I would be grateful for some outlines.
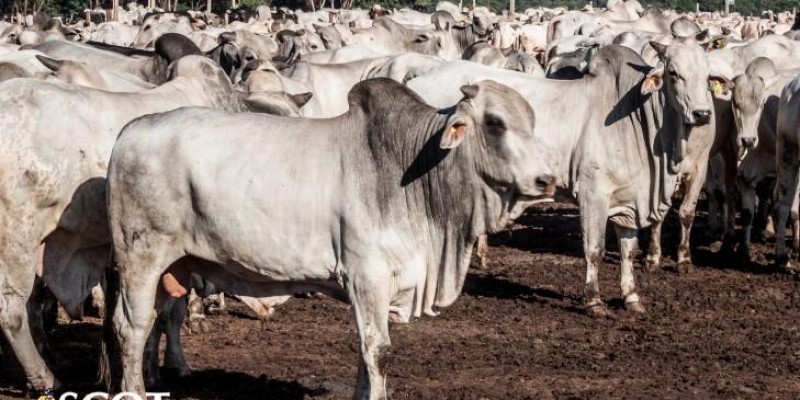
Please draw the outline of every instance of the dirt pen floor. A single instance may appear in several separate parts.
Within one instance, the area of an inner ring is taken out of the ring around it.
[[[615,317],[598,321],[583,314],[581,305],[584,274],[578,214],[575,206],[550,204],[531,211],[509,231],[490,238],[490,265],[486,271],[470,270],[462,296],[439,316],[391,327],[392,346],[387,368],[389,399],[800,399],[800,330],[798,324],[800,297],[797,278],[776,271],[772,266],[772,243],[756,245],[756,263],[724,259],[710,250],[704,218],[696,220],[693,254],[697,268],[692,274],[678,275],[673,266],[679,231],[673,212],[665,229],[666,266],[652,274],[636,269],[647,314],[633,317],[623,310],[619,292],[618,256],[613,230],[609,230],[609,250],[601,276],[601,290]],[[357,336],[348,306],[326,299],[294,299],[278,309],[273,319],[262,325],[240,304],[231,302],[228,315],[211,317],[205,334],[184,335],[183,340],[193,374],[190,378],[167,382],[173,398],[238,400],[261,399],[351,399],[356,374]],[[69,390],[84,392],[94,388],[100,329],[97,324],[85,323],[61,324],[52,338],[55,372]],[[20,398],[24,377],[16,365],[4,358],[0,372],[0,397]],[[645,233],[639,246],[646,247]]]

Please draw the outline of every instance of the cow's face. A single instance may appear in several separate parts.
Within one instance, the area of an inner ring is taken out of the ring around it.
[[[324,26],[320,26],[315,24],[314,26],[323,44],[326,49],[336,49],[342,47],[343,41],[341,35],[334,25]]]
[[[461,90],[464,97],[449,120],[441,139],[440,148],[455,148],[466,138],[475,154],[477,172],[485,182],[495,189],[512,195],[516,198],[539,198],[552,196],[555,186],[555,179],[545,159],[541,146],[541,142],[534,133],[534,113],[528,103],[516,92],[510,88],[492,81],[483,81],[475,85],[462,86]]]
[[[700,44],[700,40],[708,34],[704,30],[695,37],[677,39],[669,46],[654,42],[650,43],[659,55],[660,61],[655,70],[660,73],[665,85],[666,97],[671,104],[682,116],[685,123],[689,125],[698,126],[709,124],[712,114],[711,98],[708,89],[709,65],[706,54]]]
[[[415,35],[409,46],[409,50],[423,54],[436,56],[448,60],[460,59],[461,55],[458,44],[448,30],[426,30]]]
[[[751,149],[756,147],[758,143],[758,127],[762,112],[766,101],[768,84],[763,77],[757,74],[745,73],[735,78],[733,82],[735,88],[732,98],[732,105],[733,115],[737,132],[737,138],[736,142],[739,147],[743,149]]]

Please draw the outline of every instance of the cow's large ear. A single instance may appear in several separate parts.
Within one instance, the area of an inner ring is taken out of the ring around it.
[[[445,149],[454,149],[462,143],[468,132],[470,124],[469,124],[467,119],[460,113],[456,112],[448,121],[447,125],[442,134],[440,144],[440,148]]]
[[[731,92],[734,89],[735,85],[733,81],[723,77],[715,76],[710,76],[708,80],[709,82],[709,89],[714,97],[719,99],[723,99],[730,100]]]
[[[641,94],[646,95],[651,94],[661,89],[663,85],[664,65],[663,63],[659,62],[656,66],[648,72],[644,79],[642,83],[641,90]]]
[[[237,36],[236,32],[224,32],[219,35],[217,40],[218,44],[225,44],[230,43],[235,41]]]
[[[667,49],[668,46],[664,44],[654,41],[650,41],[649,43],[657,53],[659,57],[663,57],[666,53]]]
[[[58,60],[44,56],[40,55],[34,56],[46,67],[52,71],[56,72],[62,67],[64,63],[62,60]]]
[[[460,90],[466,98],[474,98],[478,95],[479,87],[476,85],[465,85],[460,88]]]
[[[299,108],[301,108],[310,101],[313,96],[313,92],[305,92],[307,93],[292,94],[288,96],[291,101]]]

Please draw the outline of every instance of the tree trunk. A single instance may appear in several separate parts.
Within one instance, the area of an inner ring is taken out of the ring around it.
[[[206,11],[207,13],[211,13],[212,11],[212,0],[206,0]]]

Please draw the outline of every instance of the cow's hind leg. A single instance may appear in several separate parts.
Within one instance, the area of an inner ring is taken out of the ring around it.
[[[625,302],[625,306],[627,310],[639,313],[644,313],[646,309],[641,305],[639,296],[637,292],[634,273],[633,262],[638,245],[637,230],[615,226],[619,245],[621,264],[620,284],[623,298]]]
[[[145,233],[138,240],[137,246],[129,245],[114,247],[131,249],[128,253],[116,252],[116,259],[120,274],[120,290],[113,316],[113,326],[121,350],[123,373],[121,390],[145,395],[143,374],[143,359],[146,342],[155,322],[156,312],[166,299],[165,291],[159,291],[159,283],[163,272],[178,256],[167,256],[167,248],[157,248],[158,243],[164,239]],[[166,291],[175,291],[172,281],[165,280],[164,283]],[[184,282],[187,287],[189,282]]]
[[[35,270],[36,262],[33,257],[17,257],[12,260],[0,259],[0,270],[5,271],[0,276],[0,326],[9,344],[25,372],[29,388],[37,392],[51,391],[60,386],[37,349],[37,344],[33,337],[30,323],[31,319],[37,318],[36,311],[37,306],[29,308],[29,303],[35,282]],[[34,255],[37,250],[31,249],[27,254]]]
[[[740,194],[742,206],[741,218],[742,228],[739,251],[739,254],[743,257],[744,261],[752,261],[750,248],[753,223],[755,218],[756,200],[756,192],[754,187],[745,182],[740,182]]]
[[[390,300],[388,283],[392,277],[379,271],[389,271],[389,268],[369,268],[365,265],[359,265],[348,278],[347,288],[355,316],[360,340],[360,354],[357,384],[354,398],[358,400],[374,400],[386,398],[385,384],[383,375],[381,370],[384,366],[385,350],[390,344],[387,316],[389,312]]]
[[[653,223],[651,227],[651,235],[648,250],[645,261],[645,268],[648,272],[652,272],[659,268],[660,266],[662,254],[661,239],[663,220],[661,220]]]

